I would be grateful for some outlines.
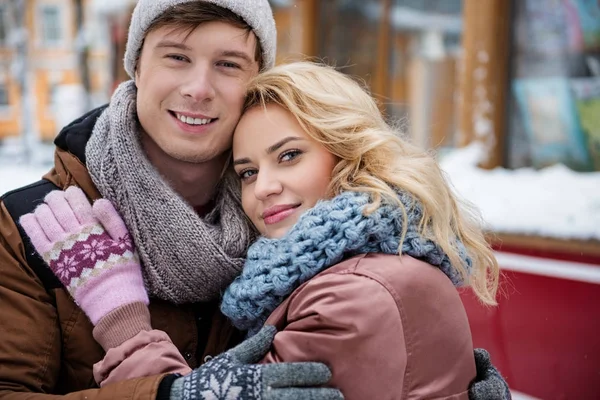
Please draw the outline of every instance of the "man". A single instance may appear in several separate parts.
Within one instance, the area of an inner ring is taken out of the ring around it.
[[[125,57],[125,69],[133,80],[122,84],[115,92],[108,107],[97,108],[63,129],[56,140],[55,165],[42,182],[5,194],[0,207],[0,399],[44,398],[44,394],[56,394],[75,399],[149,399],[242,398],[246,399],[313,398],[341,398],[336,390],[316,388],[330,377],[327,368],[317,363],[248,366],[266,343],[246,342],[218,362],[202,363],[238,343],[240,338],[217,310],[219,294],[241,270],[244,254],[253,237],[225,171],[234,128],[240,116],[246,82],[261,70],[274,65],[277,32],[268,0],[139,0],[132,17]],[[93,365],[102,359],[105,351],[94,340],[92,324],[59,283],[38,266],[21,229],[14,221],[41,201],[50,188],[65,188],[79,185],[92,200],[103,196],[112,202],[125,219],[144,266],[144,279],[151,299],[149,320],[153,327],[167,333],[191,367],[196,369],[185,382],[173,374],[134,379],[97,388],[92,373]],[[237,379],[232,393],[231,372],[249,379]],[[203,385],[210,385],[213,397],[201,391]],[[293,389],[294,385],[314,387],[308,391]],[[274,332],[263,334],[263,342],[269,342]],[[231,397],[235,390],[242,397]]]

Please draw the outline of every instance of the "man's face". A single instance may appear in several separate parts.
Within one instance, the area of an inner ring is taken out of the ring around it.
[[[206,162],[222,154],[231,147],[233,131],[240,117],[247,81],[258,73],[259,67],[254,58],[256,39],[253,33],[249,34],[244,30],[223,22],[209,22],[199,26],[190,35],[188,31],[176,30],[171,27],[161,27],[151,32],[146,36],[136,72],[138,118],[144,130],[162,151],[174,159],[195,163]]]

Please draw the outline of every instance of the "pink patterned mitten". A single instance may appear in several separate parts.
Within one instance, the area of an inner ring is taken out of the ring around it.
[[[126,226],[110,202],[104,199],[97,200],[92,206],[81,189],[71,186],[65,191],[54,191],[48,194],[41,205],[31,213],[20,217],[20,223],[36,249],[94,325],[103,317],[112,311],[125,305],[138,302],[148,305],[149,301],[142,276],[140,263]]]

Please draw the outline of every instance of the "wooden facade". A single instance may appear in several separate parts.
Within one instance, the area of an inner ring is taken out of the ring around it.
[[[340,11],[340,1],[319,2],[315,0],[295,0],[287,3],[283,6],[276,6],[281,2],[274,1],[275,15],[279,32],[278,55],[279,62],[304,58],[320,60],[332,64],[365,81],[375,98],[379,100],[382,110],[393,119],[410,115],[414,140],[425,147],[454,146],[454,134],[461,114],[455,105],[460,78],[458,66],[461,61],[457,54],[448,54],[432,59],[408,56],[420,39],[415,25],[403,27],[394,21],[395,2],[391,0],[370,1],[374,14],[370,20],[349,8],[348,12]],[[453,18],[458,21],[463,17],[458,15]]]
[[[42,140],[52,140],[60,128],[56,122],[57,111],[53,105],[53,96],[57,89],[66,85],[83,85],[83,78],[80,66],[79,54],[76,49],[78,28],[76,0],[32,0],[26,2],[24,23],[28,34],[27,59],[28,69],[27,73],[30,84],[30,92],[33,130],[37,132]],[[6,104],[0,105],[0,139],[19,136],[22,130],[23,106],[24,95],[18,78],[19,71],[15,71],[15,60],[18,54],[13,44],[7,40],[0,43],[0,88],[7,91]],[[89,89],[91,93],[109,93],[108,85],[110,80],[107,68],[109,57],[109,48],[107,40],[105,46],[90,46],[86,55],[89,72]],[[13,2],[7,1],[0,4],[3,25],[8,37],[14,30],[16,25]],[[90,17],[92,0],[81,0],[83,24]]]

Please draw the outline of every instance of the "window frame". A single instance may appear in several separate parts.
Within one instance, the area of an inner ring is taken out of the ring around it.
[[[4,47],[8,45],[9,38],[11,29],[10,22],[8,15],[8,8],[7,4],[0,4],[0,47]],[[1,33],[4,33],[4,39],[1,35]],[[3,29],[1,29],[4,28],[4,32]]]
[[[7,118],[11,111],[10,93],[9,86],[7,80],[0,75],[0,93],[4,92],[5,94],[6,103],[1,102],[2,98],[0,95],[0,119],[4,120]]]
[[[37,5],[36,13],[39,30],[38,28],[37,42],[39,47],[53,49],[67,47],[68,35],[69,34],[68,30],[67,11],[62,4],[53,2],[44,2]],[[59,35],[59,37],[55,39],[50,39],[47,34],[47,25],[45,13],[46,9],[52,9],[57,11],[56,20],[56,31]]]

